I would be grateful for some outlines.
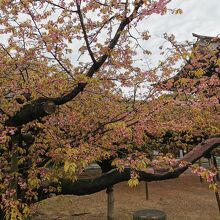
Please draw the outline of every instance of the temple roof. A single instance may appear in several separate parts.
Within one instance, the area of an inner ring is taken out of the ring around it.
[[[220,41],[220,37],[216,36],[217,37],[206,36],[193,33],[191,34],[195,37],[196,37],[201,40],[207,40],[213,42]]]
[[[188,79],[192,79],[197,77],[195,73],[198,69],[203,70],[204,72],[204,76],[208,76],[209,77],[213,75],[215,71],[214,70],[216,67],[213,60],[214,60],[218,59],[220,51],[220,39],[217,35],[217,37],[206,36],[200,35],[193,33],[192,35],[197,38],[197,39],[191,50],[192,55],[186,63],[175,76],[172,77],[157,84],[157,86],[158,86],[166,90],[166,84],[172,82],[173,86],[168,90],[175,90],[176,88],[175,82],[177,82],[182,78]]]

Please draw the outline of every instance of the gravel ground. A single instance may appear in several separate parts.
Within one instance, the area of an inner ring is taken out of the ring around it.
[[[115,205],[115,220],[127,220],[132,219],[133,212],[140,209],[158,209],[167,213],[168,220],[220,220],[220,217],[214,192],[208,188],[207,183],[200,183],[199,178],[191,175],[186,174],[177,179],[148,183],[149,195],[149,200],[145,200],[145,183],[140,183],[138,187],[134,188],[129,188],[126,182],[118,184],[114,187]],[[104,190],[100,192],[92,195],[84,196],[59,196],[45,200],[38,204],[37,205],[37,211],[32,219],[37,220],[106,220],[106,194]]]

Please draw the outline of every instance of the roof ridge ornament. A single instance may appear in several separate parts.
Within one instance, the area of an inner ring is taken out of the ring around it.
[[[220,41],[220,37],[219,36],[220,34],[219,34],[215,37],[208,36],[196,34],[194,33],[191,34],[195,37],[196,37],[201,40],[210,40],[211,42],[215,42]]]

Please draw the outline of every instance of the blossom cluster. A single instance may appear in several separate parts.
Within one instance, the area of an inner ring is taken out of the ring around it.
[[[209,170],[203,167],[195,166],[191,166],[190,169],[191,167],[191,172],[199,176],[204,179],[209,183],[213,183],[215,182],[215,178],[216,174],[217,174],[215,170]]]

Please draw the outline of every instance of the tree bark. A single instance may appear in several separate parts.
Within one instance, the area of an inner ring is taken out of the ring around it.
[[[128,181],[130,178],[130,174],[131,168],[125,168],[123,172],[120,173],[116,168],[106,173],[99,177],[92,179],[84,179],[73,182],[69,180],[65,179],[61,179],[61,194],[83,195],[92,194],[98,192],[116,184],[124,181]],[[140,181],[148,181],[146,182],[165,180],[179,177],[189,166],[189,165],[194,163],[206,154],[212,150],[220,145],[220,137],[218,138],[211,138],[201,143],[191,151],[183,157],[180,161],[185,161],[189,163],[189,164],[182,167],[177,166],[173,171],[167,170],[157,169],[153,168],[153,172],[138,171]]]
[[[55,112],[56,105],[55,104],[53,100],[48,98],[40,98],[26,105],[18,112],[12,117],[5,121],[5,125],[8,126],[12,126],[17,127],[27,123],[36,119],[44,117],[51,114]]]

